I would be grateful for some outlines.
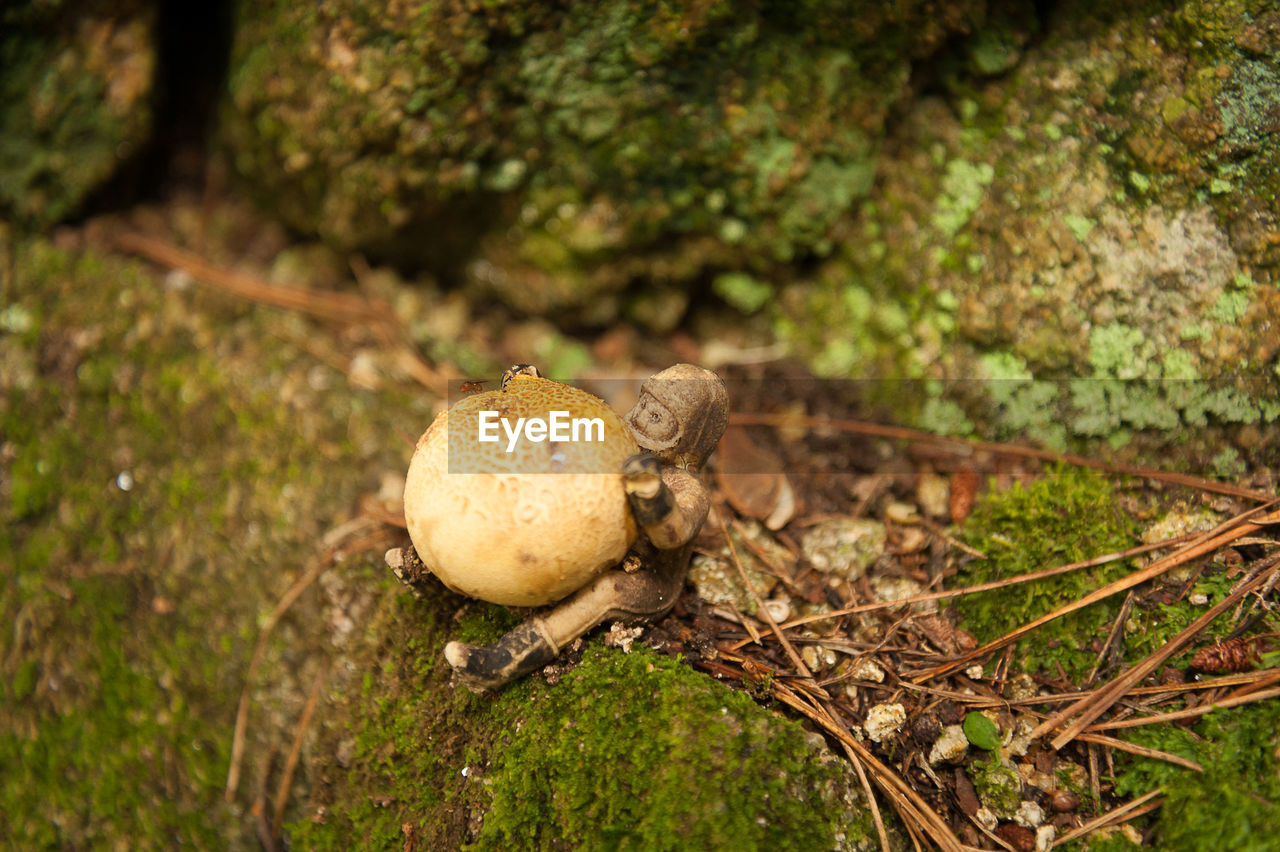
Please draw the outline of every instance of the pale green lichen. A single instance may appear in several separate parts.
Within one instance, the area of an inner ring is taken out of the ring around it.
[[[1152,361],[1155,355],[1155,347],[1139,329],[1120,323],[1092,328],[1089,334],[1089,362],[1098,378],[1111,378],[1124,380],[1151,377]]]
[[[713,290],[728,303],[746,315],[755,313],[767,304],[775,294],[771,286],[745,273],[723,273],[713,280]]]
[[[1070,229],[1072,233],[1079,242],[1085,243],[1097,223],[1085,217],[1074,214],[1070,214],[1064,217],[1064,221]]]
[[[958,159],[949,162],[941,181],[941,191],[933,217],[933,223],[945,237],[953,237],[967,224],[985,195],[986,189],[994,178],[994,169],[991,164],[983,162],[974,163]]]
[[[1220,324],[1228,324],[1237,322],[1245,313],[1249,304],[1249,298],[1246,292],[1234,291],[1224,291],[1210,309],[1207,315],[1210,320]]]

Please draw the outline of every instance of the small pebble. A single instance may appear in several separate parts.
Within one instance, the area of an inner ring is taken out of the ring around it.
[[[878,743],[882,743],[896,735],[906,721],[906,714],[904,706],[897,703],[884,702],[873,706],[868,711],[863,726],[868,738]]]
[[[948,482],[940,476],[931,473],[921,474],[918,480],[916,490],[916,498],[923,512],[932,518],[943,518],[948,515],[950,490]]]
[[[940,737],[934,742],[928,757],[928,761],[932,766],[941,763],[955,763],[962,759],[968,750],[969,743],[961,725],[949,725],[944,728]]]
[[[1022,826],[1029,828],[1035,828],[1044,822],[1044,813],[1040,805],[1035,802],[1028,800],[1022,800],[1014,817],[1015,822]]]
[[[880,683],[884,681],[885,671],[873,658],[863,657],[854,661],[849,671],[850,675],[855,679]]]
[[[1050,804],[1053,810],[1060,813],[1074,811],[1079,805],[1081,801],[1079,795],[1069,790],[1063,789],[1056,789],[1050,793]]]
[[[852,581],[856,580],[883,554],[887,536],[884,524],[870,519],[837,519],[823,522],[814,526],[805,534],[801,542],[802,553],[817,571]]]
[[[888,504],[885,510],[885,516],[888,521],[895,524],[904,525],[920,523],[921,518],[915,506],[908,503],[894,501]]]
[[[791,605],[789,601],[785,599],[772,599],[764,602],[764,606],[770,617],[777,623],[782,623],[788,620],[791,616]]]

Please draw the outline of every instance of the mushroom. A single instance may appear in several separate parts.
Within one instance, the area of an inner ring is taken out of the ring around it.
[[[386,563],[417,595],[425,591],[423,567],[457,592],[501,604],[531,606],[552,603],[488,647],[449,641],[444,655],[460,679],[472,689],[494,688],[550,662],[573,640],[607,620],[636,624],[657,619],[671,609],[684,583],[694,539],[707,516],[711,500],[698,472],[721,438],[728,420],[728,397],[724,384],[714,373],[692,365],[678,363],[644,382],[637,405],[622,419],[591,394],[541,378],[533,367],[518,365],[505,373],[499,391],[470,396],[439,416],[418,443],[406,483],[405,514],[414,548],[388,550]],[[599,423],[598,440],[566,440],[548,425],[557,415]],[[502,434],[483,437],[496,420],[504,423]]]
[[[637,530],[624,489],[622,471],[625,460],[639,451],[630,429],[605,402],[585,391],[525,372],[508,376],[500,390],[472,394],[441,413],[419,439],[407,476],[404,497],[405,515],[412,543],[424,565],[449,588],[461,594],[498,604],[528,607],[554,603],[582,586],[595,574],[621,561],[636,539]],[[482,423],[496,440],[479,441]],[[558,425],[569,440],[551,440]],[[539,421],[549,428],[540,432]]]

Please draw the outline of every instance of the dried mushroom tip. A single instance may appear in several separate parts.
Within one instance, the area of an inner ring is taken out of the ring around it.
[[[517,376],[526,376],[536,378],[541,378],[541,373],[535,366],[527,364],[514,364],[503,373],[500,382],[500,389],[505,389],[510,381]]]
[[[552,662],[558,654],[558,649],[541,634],[536,621],[530,621],[517,627],[492,646],[480,647],[456,641],[449,642],[444,650],[446,660],[464,683],[476,689],[495,689],[510,681],[530,673]]]
[[[386,551],[384,558],[385,562],[402,584],[409,588],[414,597],[418,599],[424,598],[431,585],[430,573],[423,564],[412,547],[408,548],[392,548]]]
[[[639,448],[622,418],[597,397],[573,387],[522,372],[509,378],[504,389],[467,396],[439,416],[419,441],[407,476],[404,497],[406,522],[417,554],[436,577],[456,592],[495,603],[518,606],[537,606],[558,601],[587,582],[592,576],[622,560],[638,534],[623,490],[622,465]],[[518,440],[512,448],[504,434],[499,441],[478,441],[481,412],[493,411],[510,424],[521,418],[548,418],[553,411],[566,412],[571,418],[598,419],[603,425],[601,440],[551,441]]]

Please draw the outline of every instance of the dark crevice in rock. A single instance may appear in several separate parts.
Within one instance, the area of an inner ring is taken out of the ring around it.
[[[143,200],[163,195],[176,186],[201,184],[205,175],[207,147],[219,101],[224,93],[234,22],[233,4],[224,0],[194,4],[173,0],[161,0],[157,10],[157,63],[152,94],[153,129],[148,143],[119,167],[114,177],[90,195],[77,218],[82,220],[106,212],[123,209]]]

